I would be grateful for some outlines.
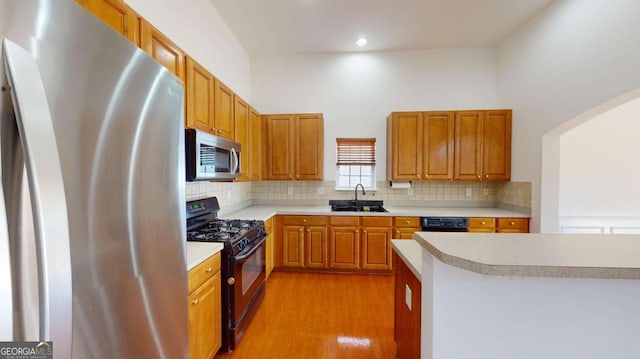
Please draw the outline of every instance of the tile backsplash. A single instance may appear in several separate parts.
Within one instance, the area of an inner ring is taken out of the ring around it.
[[[388,181],[377,181],[377,191],[367,191],[367,196],[358,196],[362,199],[391,201],[405,205],[424,205],[425,201],[440,206],[463,206],[467,205],[480,206],[494,206],[526,212],[530,211],[531,205],[531,182],[478,182],[444,181],[414,182],[410,190],[390,188]],[[335,181],[261,181],[236,183],[222,182],[191,182],[186,184],[186,198],[190,200],[213,196],[217,196],[221,206],[226,207],[248,203],[252,201],[264,204],[271,202],[294,202],[324,204],[330,199],[352,199],[354,195],[354,190],[342,191],[335,190]]]

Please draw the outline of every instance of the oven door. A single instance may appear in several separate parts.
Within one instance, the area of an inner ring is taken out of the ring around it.
[[[250,302],[262,287],[266,277],[265,247],[266,235],[257,241],[257,245],[249,247],[248,251],[244,251],[233,257],[231,257],[235,282],[233,286],[233,315],[232,322],[237,323],[238,319],[241,318]]]

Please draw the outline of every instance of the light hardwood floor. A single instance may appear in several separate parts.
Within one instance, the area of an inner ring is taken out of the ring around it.
[[[216,359],[259,358],[289,359],[362,358],[395,358],[396,347],[393,337],[394,316],[393,300],[393,275],[381,275],[305,273],[273,272],[267,281],[266,297],[237,349],[230,354],[219,353]]]

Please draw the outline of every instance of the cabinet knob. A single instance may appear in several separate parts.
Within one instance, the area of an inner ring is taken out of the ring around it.
[[[480,223],[481,225],[485,225],[487,223],[485,221],[481,221]]]
[[[289,175],[289,179],[293,179],[293,176],[291,175]]]
[[[426,180],[428,178],[428,174],[424,174],[423,176]]]
[[[396,231],[396,238],[399,238],[400,236],[400,231]]]
[[[300,231],[298,232],[301,232],[302,234],[303,230],[302,228],[298,230]]]
[[[368,232],[365,230],[363,230],[363,233],[366,234]]]
[[[515,221],[511,221],[510,224],[511,226],[515,225]]]
[[[196,305],[200,303],[198,302],[200,302],[198,298],[197,298],[193,300],[192,299],[192,304]]]
[[[488,179],[489,177],[489,175],[485,175],[485,178]]]
[[[308,221],[305,219],[303,219],[303,223],[306,223]]]
[[[300,177],[299,173],[296,177],[298,180]]]
[[[221,131],[219,128],[218,133],[222,133],[222,129]]]
[[[406,220],[405,223],[408,224],[411,222],[408,220]]]
[[[205,271],[208,273],[212,272],[212,267],[207,267]]]
[[[477,175],[476,178],[478,178],[478,179],[482,177],[479,175]]]
[[[312,231],[309,229],[307,229],[307,232],[310,233]]]

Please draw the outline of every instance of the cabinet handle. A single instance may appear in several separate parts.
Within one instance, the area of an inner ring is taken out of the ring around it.
[[[411,222],[408,220],[406,220],[405,223],[408,224]]]
[[[396,231],[396,238],[399,238],[400,236],[400,231],[398,231],[400,230]]]
[[[293,176],[291,175],[289,175],[289,179],[293,179]]]
[[[511,226],[515,225],[515,223],[516,222],[512,221],[510,223]]]
[[[222,130],[220,129],[219,128],[218,133],[222,133]]]
[[[205,271],[208,273],[212,272],[212,267],[207,267]]]
[[[193,301],[192,299],[192,304],[196,305],[199,304],[200,300],[199,302],[199,299],[194,299]]]
[[[480,222],[481,225],[485,225],[487,223],[483,221]]]
[[[306,223],[308,221],[305,219],[303,219],[303,223]]]
[[[479,175],[478,175],[475,177],[479,179],[482,177]]]
[[[307,232],[310,233],[312,231],[309,229],[307,229]]]
[[[489,175],[485,175],[485,178],[488,179],[489,177]]]
[[[363,233],[366,234],[368,232],[365,230],[363,230]]]
[[[296,177],[298,180],[300,177],[299,173]]]
[[[429,177],[428,174],[424,174],[423,177],[426,179]]]
[[[230,285],[234,285],[235,283],[235,278],[233,277],[231,277],[227,279],[227,283]]]
[[[301,232],[302,234],[303,230],[302,228],[298,230],[300,231],[298,232]]]

